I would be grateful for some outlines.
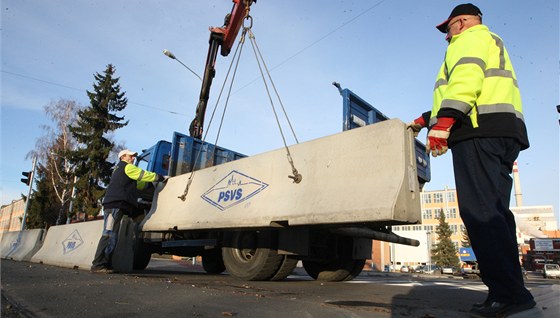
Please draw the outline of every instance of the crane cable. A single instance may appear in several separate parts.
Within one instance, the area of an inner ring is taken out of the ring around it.
[[[267,93],[283,142],[287,155],[287,159],[292,169],[292,175],[287,176],[295,183],[300,183],[302,180],[302,176],[296,168],[288,146],[269,90],[261,65],[261,60],[272,86],[279,101],[286,119],[296,142],[299,143],[293,127],[268,69],[256,42],[254,35],[251,30],[253,21],[251,16],[246,12],[245,20],[250,22],[249,26],[243,26],[243,30],[230,65],[211,115],[206,131],[202,140],[202,144],[195,157],[194,163],[192,166],[192,172],[189,178],[185,189],[182,195],[178,197],[183,201],[185,201],[190,187],[194,178],[195,172],[195,168],[199,160],[204,147],[205,142],[208,132],[213,120],[227,82],[233,66],[235,64],[231,81],[229,87],[216,138],[215,145],[217,146],[219,137],[225,116],[238,66],[246,35],[249,34],[249,38],[252,46]],[[214,146],[211,158],[214,159],[216,148]]]
[[[183,201],[185,201],[190,187],[194,178],[196,170],[195,169],[199,161],[206,142],[205,142],[209,132],[220,101],[234,64],[235,62],[235,66],[226,99],[214,145],[211,157],[212,163],[214,159],[216,148],[220,134],[232,89],[242,50],[246,32],[244,29],[237,45],[231,62],[222,85],[217,99],[203,137],[200,149],[198,150],[193,164],[191,168],[192,173],[189,177],[186,187],[182,195],[178,197]]]
[[[251,29],[248,28],[249,37],[261,75],[271,106],[273,112],[287,153],[287,159],[291,166],[293,175],[289,176],[293,181],[295,183],[300,183],[302,180],[302,175],[298,171],[295,166],[281,126],[267,83],[266,79],[263,72],[263,68],[261,66],[261,62],[265,69],[272,87],[281,106],[285,116],[287,122],[297,143],[299,142],[281,99],[264,60],[264,59],[256,42],[255,37]]]

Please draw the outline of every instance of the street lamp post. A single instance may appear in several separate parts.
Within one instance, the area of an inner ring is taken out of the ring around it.
[[[164,49],[162,53],[172,59],[176,60],[178,62],[192,73],[202,81],[202,79],[199,75],[186,65],[178,59],[176,57],[172,52],[166,49]]]

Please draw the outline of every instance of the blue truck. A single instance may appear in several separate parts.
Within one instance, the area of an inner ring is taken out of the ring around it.
[[[348,89],[339,89],[343,102],[343,133],[294,147],[295,156],[308,164],[301,185],[281,185],[267,174],[276,167],[262,168],[262,173],[246,172],[256,166],[275,161],[274,152],[248,157],[240,153],[207,143],[199,139],[176,132],[170,142],[161,140],[138,155],[137,164],[144,169],[171,177],[165,185],[161,185],[152,193],[143,197],[150,202],[135,245],[134,269],[146,268],[152,253],[180,255],[189,257],[202,256],[202,264],[207,273],[220,273],[225,271],[243,280],[281,280],[288,276],[300,260],[309,275],[316,280],[337,281],[352,279],[362,271],[366,259],[371,259],[372,239],[418,246],[418,241],[401,237],[391,232],[391,225],[420,223],[419,190],[430,178],[429,156],[424,152],[425,146],[406,131],[405,125],[397,120],[392,120]],[[361,131],[369,133],[367,143],[372,143],[371,155],[362,154],[367,165],[349,162],[355,159],[345,154],[362,151],[347,143],[363,137]],[[196,171],[198,180],[209,183],[198,190],[194,184],[190,190],[199,194],[189,194],[186,201],[177,199],[180,191]],[[376,134],[382,134],[387,129],[393,129],[402,134],[402,145],[398,141],[387,143],[376,140]],[[349,147],[341,157],[330,144],[338,144],[338,148]],[[383,147],[396,147],[394,160]],[[373,182],[369,185],[358,185],[362,179]],[[312,150],[318,143],[322,148],[316,154]],[[347,190],[349,194],[335,198],[336,194]],[[366,127],[374,124],[379,128],[369,131]],[[391,181],[388,185],[377,179],[387,178]],[[321,156],[328,157],[331,150],[335,152],[329,160]],[[345,174],[341,180],[338,166]]]

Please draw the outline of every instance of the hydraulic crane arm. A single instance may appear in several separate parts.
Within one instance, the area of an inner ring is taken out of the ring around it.
[[[227,14],[224,21],[224,26],[220,27],[210,27],[210,33],[209,47],[202,84],[199,100],[196,110],[196,116],[191,123],[189,129],[190,136],[201,139],[205,115],[210,89],[215,73],[215,63],[219,47],[222,47],[220,52],[222,56],[227,56],[230,52],[236,37],[243,23],[243,19],[248,16],[250,5],[257,0],[232,0],[234,3],[231,13]]]

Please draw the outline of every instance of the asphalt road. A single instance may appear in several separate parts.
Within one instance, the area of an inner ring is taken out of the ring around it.
[[[472,303],[484,300],[486,289],[479,280],[465,280],[449,277],[433,277],[409,274],[364,272],[351,282],[325,283],[312,280],[300,268],[282,282],[244,282],[228,275],[208,275],[198,266],[194,266],[188,262],[165,259],[153,259],[146,271],[123,274],[94,274],[87,271],[70,269],[31,263],[1,260],[2,294],[2,317],[249,317],[288,317],[292,318],[307,317],[419,317],[424,318],[447,317],[466,317]],[[528,281],[528,285],[532,292],[545,291],[559,281],[546,281],[535,278]],[[540,306],[531,314],[523,317],[557,317],[556,308]]]

